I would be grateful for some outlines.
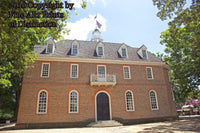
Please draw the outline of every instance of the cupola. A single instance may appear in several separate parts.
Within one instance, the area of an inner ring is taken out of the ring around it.
[[[95,41],[100,42],[98,41],[103,41],[101,34],[101,32],[97,29],[95,29],[92,34],[92,36],[91,41]]]

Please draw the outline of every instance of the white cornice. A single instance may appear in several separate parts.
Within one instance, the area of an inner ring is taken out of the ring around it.
[[[98,59],[84,58],[80,58],[64,57],[59,57],[43,56],[37,56],[39,57],[35,60],[44,61],[53,61],[68,62],[76,62],[91,63],[98,63],[119,64],[125,64],[140,65],[152,65],[163,66],[168,69],[170,69],[170,67],[164,62],[158,62],[142,61],[138,61],[122,60],[118,60],[102,59]]]

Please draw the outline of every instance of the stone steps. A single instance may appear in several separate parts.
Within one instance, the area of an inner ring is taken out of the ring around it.
[[[106,121],[101,121],[93,122],[87,125],[89,127],[113,127],[118,126],[122,126],[124,125],[119,122],[114,120],[108,120]]]

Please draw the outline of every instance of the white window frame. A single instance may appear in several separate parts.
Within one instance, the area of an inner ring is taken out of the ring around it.
[[[99,76],[99,75],[98,71],[100,66],[103,66],[105,69],[105,77],[104,77],[106,80],[107,73],[106,69],[106,65],[97,65],[97,76]]]
[[[78,44],[72,44],[72,49],[71,54],[74,55],[78,55],[79,51],[79,47]],[[74,53],[74,50],[73,52],[74,48],[73,46],[77,46],[77,53]]]
[[[130,66],[125,66],[123,66],[124,79],[132,79],[131,78]],[[129,77],[128,78],[124,75],[126,75],[125,72],[125,68],[127,67],[128,69]]]
[[[41,90],[38,92],[38,96],[37,99],[38,97],[37,102],[37,114],[47,114],[48,104],[48,92],[45,90]],[[46,99],[46,108],[45,112],[39,112],[39,105],[40,97],[40,93],[44,91],[44,93],[45,91],[47,96]]]
[[[154,79],[153,74],[152,67],[146,67],[146,71],[147,79],[152,80]],[[151,74],[152,78],[150,78],[148,77],[148,73],[147,68],[150,68],[151,72]]]
[[[135,111],[134,101],[133,96],[133,92],[129,90],[128,89],[125,93],[125,98],[126,107],[126,111]],[[129,91],[130,92],[132,96],[132,105],[133,109],[132,110],[128,110],[127,101],[127,95],[126,95]]]
[[[78,91],[75,90],[71,90],[69,93],[69,113],[79,113],[79,95]],[[77,96],[77,104],[76,102],[77,106],[77,111],[76,112],[72,112],[70,109],[71,105],[70,106],[71,102],[71,94],[72,92],[76,92]]]
[[[54,44],[50,43],[52,44],[47,44],[46,53],[52,53],[53,53],[54,49]],[[51,52],[49,52],[49,46],[52,45],[52,46],[51,49],[52,47]]]
[[[71,64],[70,71],[70,78],[78,78],[79,76],[79,64]],[[77,77],[72,77],[72,67],[73,65],[77,66]]]
[[[122,47],[121,50],[121,52],[122,54],[121,54],[123,58],[127,58],[127,48]],[[123,56],[123,51],[122,49],[125,49],[125,52],[126,56]]]
[[[50,70],[50,63],[42,63],[41,73],[41,77],[46,78],[50,77],[49,76]],[[43,76],[43,66],[44,64],[48,64],[49,68],[48,66],[48,76]]]
[[[149,96],[150,100],[149,98],[150,102],[151,110],[159,110],[158,99],[157,100],[157,95],[156,91],[152,90],[149,91]],[[153,92],[154,92],[155,96],[155,97],[157,108],[152,108],[152,104],[151,97],[150,93]]]
[[[142,57],[145,59],[147,59],[147,52],[146,50],[142,49]],[[143,50],[145,53],[145,55],[146,57],[144,57]]]
[[[104,47],[102,46],[98,46],[97,49],[97,55],[100,56],[104,56]],[[99,47],[103,48],[102,49],[102,55],[99,54]]]

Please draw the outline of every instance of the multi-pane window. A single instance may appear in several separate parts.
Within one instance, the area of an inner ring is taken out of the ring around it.
[[[133,95],[131,91],[127,91],[125,95],[126,97],[126,110],[129,111],[134,111],[134,106],[133,99]]]
[[[151,108],[153,110],[158,110],[157,98],[156,93],[155,91],[150,91],[149,96],[150,94],[150,98]]]
[[[147,50],[142,50],[142,55],[145,60],[147,58],[146,51]]]
[[[103,56],[103,47],[98,47],[98,56]]]
[[[38,102],[37,113],[39,114],[43,114],[47,112],[47,105],[48,95],[46,91],[40,91],[38,95]]]
[[[42,66],[41,77],[49,77],[49,75],[50,63],[42,63]]]
[[[130,67],[128,66],[123,66],[124,72],[124,79],[130,79],[131,78],[130,73]]]
[[[78,64],[71,64],[71,78],[78,78]]]
[[[106,66],[100,65],[98,67],[97,65],[98,77],[99,78],[105,78],[106,76]]]
[[[72,113],[78,113],[78,93],[76,91],[72,91],[70,92],[69,101],[69,112]]]
[[[147,67],[146,69],[147,73],[147,78],[149,79],[153,79],[152,67],[151,69],[151,67]]]
[[[72,54],[74,55],[78,54],[78,45],[72,45]]]
[[[127,56],[126,52],[126,48],[122,48],[122,57],[126,57]]]
[[[53,51],[53,44],[48,44],[47,47],[47,51],[45,52],[49,53],[52,53]]]

